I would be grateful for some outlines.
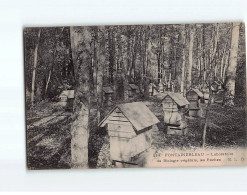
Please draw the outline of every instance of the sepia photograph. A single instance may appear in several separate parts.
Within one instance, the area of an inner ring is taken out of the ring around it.
[[[245,24],[240,22],[223,23],[160,24],[134,25],[84,26],[26,27],[23,30],[24,52],[25,95],[26,149],[27,168],[31,170],[44,169],[89,169],[112,168],[138,168],[208,166],[242,166],[247,164],[246,148],[247,144],[246,111],[246,62],[245,39]]]

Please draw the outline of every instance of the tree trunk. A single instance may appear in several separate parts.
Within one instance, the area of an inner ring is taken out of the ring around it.
[[[41,29],[39,29],[38,34],[37,44],[34,51],[34,64],[33,69],[32,80],[31,95],[31,104],[33,107],[34,103],[34,98],[35,84],[36,70],[38,58],[38,52],[39,42],[41,31]]]
[[[212,40],[212,45],[211,45],[212,47],[210,61],[210,63],[211,65],[214,60],[216,56],[217,46],[218,48],[217,44],[218,46],[219,32],[219,26],[218,24],[214,24],[215,28],[215,30],[214,43]],[[213,38],[212,39],[213,41]]]
[[[207,131],[209,120],[209,114],[212,101],[212,93],[211,86],[210,84],[208,85],[209,91],[209,98],[206,108],[205,118],[205,122],[203,131],[202,144],[202,148],[205,149],[206,141],[206,137]]]
[[[192,79],[192,75],[193,59],[193,51],[194,35],[194,31],[193,26],[190,31],[190,35],[189,50],[189,62],[188,67],[187,82],[187,89],[191,88]]]
[[[88,147],[89,127],[88,127],[90,108],[90,90],[89,92],[90,85],[89,80],[90,82],[90,73],[88,67],[91,62],[91,47],[90,45],[92,37],[89,31],[89,27],[71,27],[70,30],[71,46],[73,62],[75,70],[75,80],[76,84],[75,89],[75,99],[74,106],[75,104],[74,112],[73,116],[74,120],[71,127],[71,164],[72,168],[88,168]],[[83,47],[80,46],[83,42]]]
[[[206,24],[203,24],[202,27],[202,35],[203,49],[202,53],[203,59],[202,58],[203,62],[203,89],[205,89],[207,87],[206,84],[207,66],[206,55],[206,40],[205,36],[206,38],[205,32]]]
[[[226,55],[225,60],[223,71],[223,75],[222,79],[223,77],[223,81],[225,84],[226,76],[226,70],[229,64],[229,56],[230,52],[229,51]]]
[[[103,36],[99,36],[98,47],[98,52],[97,59],[98,57],[97,70],[97,117],[98,123],[100,122],[102,118],[101,113],[102,115],[103,99],[103,75],[105,63],[105,51],[106,49],[104,33],[105,31],[105,27],[101,26],[103,27],[100,27],[100,31],[102,32]]]
[[[145,63],[146,65],[144,69],[145,70],[144,85],[144,96],[146,100],[149,96],[149,87],[150,79],[148,77],[148,72],[149,62],[150,56],[151,46],[150,37],[148,33],[148,30],[146,30],[145,33]]]
[[[48,77],[46,84],[45,91],[45,96],[47,93],[48,87],[50,80],[51,76],[51,72],[52,72],[50,69]]]
[[[225,104],[227,105],[234,105],[235,87],[236,72],[237,64],[238,51],[239,33],[239,29],[240,23],[233,23],[232,31],[231,44],[230,56],[229,60],[229,64],[226,75],[226,85]]]
[[[224,65],[226,52],[227,42],[226,43],[224,49],[222,53],[221,61],[220,66],[220,76],[222,82],[223,80],[223,75]]]
[[[185,29],[186,31],[185,26],[182,30],[181,36],[182,38],[181,37],[183,44],[182,42],[183,47],[182,52],[182,63],[181,78],[180,91],[183,95],[184,94],[184,90],[185,74],[185,59],[186,61],[185,54],[186,43],[185,40]]]

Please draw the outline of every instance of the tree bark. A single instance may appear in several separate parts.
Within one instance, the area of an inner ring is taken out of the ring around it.
[[[103,103],[103,76],[105,64],[105,52],[106,48],[105,43],[105,27],[101,26],[103,27],[99,27],[100,33],[103,36],[98,36],[98,52],[97,57],[98,61],[97,66],[97,117],[98,123],[101,121],[102,117],[101,118]]]
[[[185,25],[184,28],[182,30],[181,36],[183,48],[182,51],[182,63],[181,78],[180,91],[183,95],[184,94],[184,90],[185,74],[185,59],[186,61],[185,54],[186,43],[185,40]]]
[[[51,72],[52,72],[50,69],[48,77],[46,84],[45,91],[45,96],[47,93],[48,87],[50,80],[51,76]]]
[[[223,71],[223,77],[222,75],[223,80],[224,84],[226,80],[226,70],[229,64],[229,52],[230,54],[229,50],[226,55],[225,60]]]
[[[90,106],[90,82],[90,73],[88,67],[91,62],[91,47],[90,43],[92,38],[89,29],[91,27],[70,27],[71,46],[73,62],[75,70],[75,80],[76,84],[75,91],[75,100],[74,105],[75,105],[73,117],[74,121],[72,122],[71,131],[71,164],[72,168],[88,168],[88,146],[89,128],[88,124],[89,120]]]
[[[214,24],[215,28],[215,32],[214,41],[213,43],[213,37],[212,40],[212,45],[211,45],[212,47],[210,60],[210,64],[212,64],[212,63],[215,58],[218,45],[219,33],[219,26],[218,24]]]
[[[239,35],[239,29],[240,23],[233,23],[232,31],[231,44],[230,56],[229,60],[229,64],[226,75],[226,86],[225,103],[226,105],[230,105],[230,106],[234,105],[235,89],[236,70],[237,66],[238,49]]]
[[[209,114],[212,101],[212,93],[211,86],[210,83],[207,87],[209,88],[209,99],[206,107],[205,116],[205,122],[203,131],[202,142],[202,146],[203,150],[205,149],[206,141],[207,130],[209,121]]]
[[[187,82],[187,89],[191,88],[192,79],[192,75],[193,59],[193,52],[194,36],[194,31],[193,27],[191,27],[190,34],[189,50],[189,62],[188,67]]]
[[[145,29],[145,36],[144,43],[145,41],[144,46],[145,44],[144,53],[144,60],[143,64],[144,78],[144,97],[146,100],[149,96],[149,80],[147,76],[148,76],[148,68],[149,62],[148,64],[149,59],[148,54],[150,47],[148,29]]]
[[[31,95],[31,104],[33,107],[34,103],[34,99],[35,83],[36,72],[38,57],[38,52],[39,42],[41,31],[41,29],[39,29],[38,33],[38,37],[36,46],[34,52],[34,63],[33,67],[32,80]]]

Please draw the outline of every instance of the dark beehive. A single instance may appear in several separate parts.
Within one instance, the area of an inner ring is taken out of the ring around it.
[[[225,92],[224,90],[219,90],[216,95],[215,100],[214,102],[219,104],[223,104]]]
[[[136,97],[138,89],[138,86],[134,84],[129,84],[128,90],[129,98],[133,98]]]
[[[202,113],[201,112],[201,108],[200,101],[203,97],[202,91],[201,93],[198,89],[191,88],[193,89],[191,89],[186,93],[186,97],[190,104],[189,105],[189,115],[193,117],[200,117]]]
[[[113,92],[114,92],[110,86],[106,86],[108,87],[103,87],[103,92],[104,104],[109,105],[113,104],[112,103],[113,96]]]
[[[158,88],[154,83],[150,83],[149,86],[149,95],[152,96],[159,94],[158,93],[157,87]]]

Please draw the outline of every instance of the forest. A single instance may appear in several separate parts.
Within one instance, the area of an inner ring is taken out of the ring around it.
[[[190,129],[188,136],[177,136],[167,135],[162,132],[155,139],[153,147],[160,148],[178,147],[183,148],[200,147],[205,146],[210,147],[232,145],[242,146],[246,144],[245,110],[246,98],[246,81],[245,28],[244,23],[205,23],[201,24],[145,25],[129,25],[74,27],[32,27],[24,29],[24,57],[27,139],[27,151],[28,167],[33,169],[54,168],[94,168],[111,167],[109,160],[104,159],[107,154],[109,137],[97,126],[114,106],[123,103],[140,101],[148,103],[152,112],[162,121],[162,115],[158,96],[150,96],[150,83],[159,91],[159,85],[163,87],[165,92],[181,93],[185,98],[187,92],[192,88],[199,89],[202,93],[209,93],[209,102],[202,104],[203,116],[198,119],[188,121]],[[66,110],[59,102],[60,93],[67,90],[74,90],[74,98],[71,110]],[[214,82],[220,83],[222,90],[222,101],[217,104],[212,101],[214,89]],[[113,90],[111,104],[105,102],[105,97],[104,87],[109,87]],[[130,96],[129,84],[136,84],[138,93],[134,98]],[[162,129],[163,125],[157,125],[158,129]]]

